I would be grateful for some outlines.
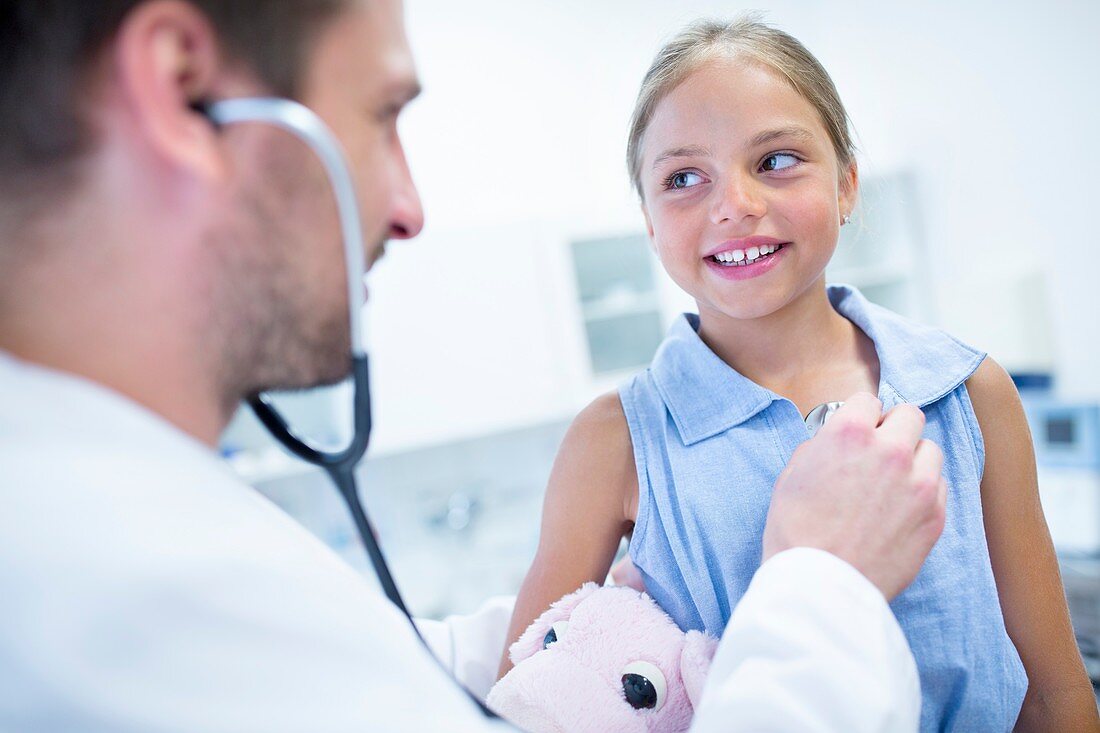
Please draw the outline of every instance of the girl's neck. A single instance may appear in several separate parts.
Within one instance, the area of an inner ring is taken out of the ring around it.
[[[847,399],[854,391],[867,390],[878,392],[879,365],[873,342],[859,329],[835,310],[829,302],[823,279],[781,309],[762,317],[751,319],[735,319],[701,306],[699,336],[717,356],[748,379],[792,400],[804,413],[820,402]]]

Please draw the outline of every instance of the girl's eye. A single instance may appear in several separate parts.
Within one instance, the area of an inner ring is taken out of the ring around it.
[[[795,155],[787,153],[777,153],[768,156],[762,161],[761,166],[762,170],[766,172],[776,171],[786,169],[798,164],[801,161]]]
[[[673,174],[666,179],[665,184],[665,189],[682,189],[697,185],[703,178],[697,173],[686,171],[680,171]]]

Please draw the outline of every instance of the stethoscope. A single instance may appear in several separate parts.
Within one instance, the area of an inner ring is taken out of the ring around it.
[[[814,408],[804,417],[804,421],[808,430],[810,437],[815,436],[825,424],[839,408],[843,406],[844,402],[834,401],[821,404]]]
[[[313,446],[297,436],[266,396],[261,394],[249,400],[250,406],[263,425],[291,453],[325,471],[345,501],[383,590],[390,601],[403,612],[421,643],[438,662],[412,618],[397,588],[373,531],[359,496],[354,472],[366,452],[372,427],[368,356],[364,344],[360,299],[366,270],[359,207],[356,199],[354,182],[338,139],[312,110],[294,101],[276,98],[239,98],[195,106],[217,126],[246,122],[271,124],[293,134],[309,146],[321,161],[335,194],[344,246],[347,279],[354,410],[353,435],[347,447],[337,451],[326,451]],[[471,693],[455,680],[486,716],[498,717]]]

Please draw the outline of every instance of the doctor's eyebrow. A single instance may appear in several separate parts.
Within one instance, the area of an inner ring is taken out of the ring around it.
[[[655,169],[662,163],[667,160],[674,158],[689,157],[706,157],[711,155],[709,150],[700,146],[693,145],[689,146],[684,146],[667,150],[657,156],[651,168]]]

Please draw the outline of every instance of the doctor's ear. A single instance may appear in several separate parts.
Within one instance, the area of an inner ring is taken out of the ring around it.
[[[124,19],[109,51],[110,75],[123,110],[126,131],[155,159],[169,168],[182,169],[195,176],[210,180],[224,177],[226,165],[219,153],[216,130],[204,116],[195,109],[194,101],[211,97],[216,85],[225,85],[226,62],[219,48],[217,35],[207,18],[194,5],[176,0],[154,0],[138,4]]]

